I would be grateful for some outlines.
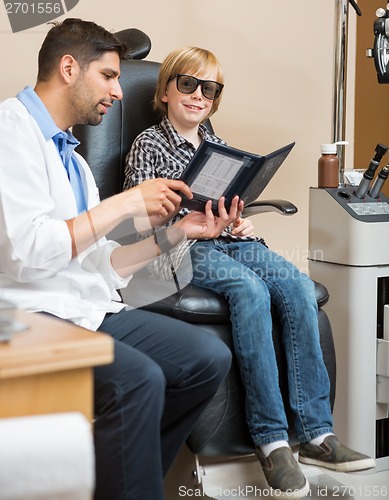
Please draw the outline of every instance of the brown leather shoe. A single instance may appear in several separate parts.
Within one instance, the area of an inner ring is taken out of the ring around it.
[[[325,467],[329,469],[341,472],[347,472],[358,471],[373,468],[375,467],[375,460],[365,455],[351,449],[342,444],[334,434],[326,437],[320,446],[316,446],[309,443],[300,444],[299,461],[303,463],[313,465]]]
[[[296,460],[294,459],[292,451],[289,447],[283,447],[275,449],[268,457],[265,457],[260,448],[256,447],[256,454],[261,465],[268,484],[272,490],[272,496],[281,498],[298,499],[305,497],[309,491],[309,484],[302,472]]]

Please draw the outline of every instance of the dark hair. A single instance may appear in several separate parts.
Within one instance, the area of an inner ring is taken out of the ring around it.
[[[125,45],[115,37],[115,35],[93,22],[72,18],[67,18],[61,23],[53,22],[54,25],[47,34],[39,52],[38,59],[38,81],[46,81],[50,78],[61,58],[66,54],[73,56],[77,61],[81,68],[86,69],[91,62],[100,58],[105,52],[114,51],[119,55],[120,59],[124,58],[126,50]]]

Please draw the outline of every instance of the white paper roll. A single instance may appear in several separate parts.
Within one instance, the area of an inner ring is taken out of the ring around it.
[[[94,450],[91,425],[84,416],[78,413],[64,413],[56,414],[0,419],[0,500],[88,500],[92,498],[94,482]]]

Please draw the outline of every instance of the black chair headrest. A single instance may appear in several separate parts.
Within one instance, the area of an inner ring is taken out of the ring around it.
[[[146,58],[149,53],[151,49],[151,41],[149,37],[143,32],[135,28],[130,28],[119,31],[113,34],[122,42],[126,44],[127,50],[125,56],[126,59],[142,59]]]

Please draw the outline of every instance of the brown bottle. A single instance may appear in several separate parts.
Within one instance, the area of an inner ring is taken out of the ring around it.
[[[337,156],[337,148],[336,144],[321,144],[321,151],[322,155],[319,159],[318,164],[318,188],[337,188],[339,184],[339,160]]]

